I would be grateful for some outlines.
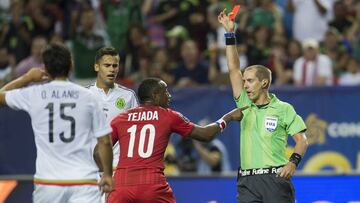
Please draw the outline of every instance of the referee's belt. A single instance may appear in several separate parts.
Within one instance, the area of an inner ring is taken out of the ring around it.
[[[282,166],[273,167],[265,168],[247,169],[243,169],[239,168],[238,172],[238,176],[240,177],[249,176],[258,175],[273,174],[277,174],[283,168],[283,164]]]

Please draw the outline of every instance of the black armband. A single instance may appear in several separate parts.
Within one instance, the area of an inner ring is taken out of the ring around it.
[[[236,38],[234,37],[230,37],[232,38],[225,38],[225,44],[228,45],[236,45]]]
[[[228,32],[224,33],[225,40],[225,44],[228,45],[236,45],[236,39],[235,32]]]
[[[235,38],[235,32],[225,32],[224,35],[225,38]]]
[[[299,164],[302,158],[302,156],[301,155],[297,153],[293,153],[290,158],[289,161],[295,164],[296,166],[296,168]]]

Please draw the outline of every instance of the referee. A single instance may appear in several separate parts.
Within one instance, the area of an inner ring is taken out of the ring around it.
[[[226,53],[233,94],[237,107],[248,106],[250,107],[243,111],[243,118],[241,122],[240,154],[241,160],[241,165],[239,169],[237,187],[237,199],[239,203],[257,202],[272,203],[286,203],[295,202],[294,188],[290,179],[299,163],[304,155],[308,145],[305,133],[306,127],[304,121],[295,111],[291,104],[281,101],[273,94],[268,93],[271,82],[271,72],[267,67],[260,65],[254,65],[246,68],[243,75],[240,70],[240,64],[237,50],[234,30],[235,26],[234,22],[229,19],[224,10],[219,14],[218,19],[226,30],[225,36],[226,44]],[[285,151],[287,144],[288,135],[291,135],[296,143],[294,152],[288,161],[285,156]]]

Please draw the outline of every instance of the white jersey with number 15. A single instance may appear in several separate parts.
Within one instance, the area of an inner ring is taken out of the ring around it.
[[[14,109],[24,110],[29,113],[31,120],[34,133],[37,152],[35,181],[42,182],[64,183],[68,180],[72,182],[84,183],[92,179],[96,179],[98,170],[94,164],[92,153],[92,143],[95,138],[106,135],[112,131],[102,111],[101,105],[90,91],[85,88],[68,81],[53,81],[45,84],[37,85],[6,92],[6,101],[9,106]]]

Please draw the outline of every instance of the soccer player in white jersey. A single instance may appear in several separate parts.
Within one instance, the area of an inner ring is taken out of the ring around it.
[[[101,193],[97,184],[97,169],[93,162],[92,151],[92,139],[97,137],[100,160],[104,173],[99,183],[100,189],[104,192],[110,192],[113,186],[111,162],[112,158],[111,142],[109,136],[111,130],[102,111],[101,106],[90,91],[67,80],[72,64],[71,55],[68,49],[64,46],[56,44],[49,44],[43,52],[42,56],[45,66],[45,71],[34,68],[21,77],[4,86],[0,91],[0,105],[7,105],[13,109],[24,110],[28,112],[31,118],[34,133],[37,152],[36,171],[34,178],[35,189],[33,193],[33,202],[38,203],[89,202],[100,202]],[[32,83],[43,81],[48,78],[50,82],[24,87]]]
[[[97,73],[97,78],[95,83],[87,87],[94,93],[102,105],[102,108],[106,116],[107,121],[110,125],[110,123],[114,117],[128,109],[138,106],[138,101],[135,92],[132,90],[115,83],[116,78],[119,71],[119,66],[120,58],[117,51],[112,47],[105,47],[98,50],[95,59],[95,63],[94,68]],[[113,148],[113,170],[117,166],[120,152],[118,143],[116,143]]]
[[[97,51],[95,58],[95,63],[94,68],[97,73],[97,78],[95,83],[87,87],[96,95],[96,97],[100,102],[102,106],[102,109],[105,114],[108,124],[119,114],[131,108],[139,106],[136,95],[133,90],[127,88],[115,83],[116,78],[119,71],[119,66],[120,58],[117,51],[112,47],[103,47]],[[118,163],[120,152],[119,144],[118,142],[113,145],[113,169],[115,169]],[[106,198],[104,195],[101,200],[104,203],[106,202]],[[94,138],[93,146],[95,147],[96,141]]]

